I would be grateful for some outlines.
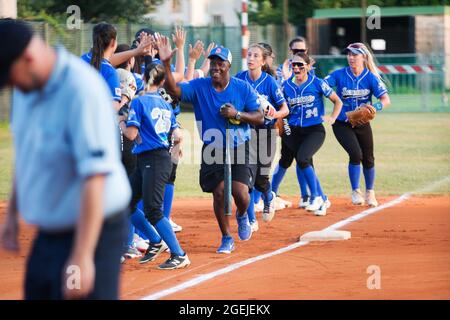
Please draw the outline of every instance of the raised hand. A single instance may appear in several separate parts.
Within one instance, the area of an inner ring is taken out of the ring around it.
[[[216,44],[213,42],[211,42],[208,46],[204,53],[205,60],[206,59],[208,59],[208,57],[212,49],[216,47]]]
[[[182,50],[185,44],[186,38],[186,31],[181,27],[176,27],[175,32],[175,34],[172,34],[172,39],[177,49]]]
[[[189,58],[197,61],[204,52],[204,45],[202,41],[198,40],[197,40],[193,48],[191,44],[189,44]]]
[[[138,46],[137,49],[139,53],[139,55],[147,55],[151,54],[153,48],[152,45],[153,41],[152,40],[152,36],[147,34],[144,32],[142,32],[139,36],[140,41]]]
[[[164,62],[170,61],[172,57],[173,57],[177,50],[177,48],[176,48],[172,50],[170,42],[168,38],[158,33],[156,33],[154,39],[155,37],[155,41],[159,54],[160,60]]]

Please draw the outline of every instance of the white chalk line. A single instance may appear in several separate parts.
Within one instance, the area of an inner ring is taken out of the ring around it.
[[[250,264],[290,251],[302,246],[309,244],[309,241],[301,241],[290,245],[268,253],[251,258],[245,260],[206,274],[198,276],[173,287],[156,292],[142,298],[142,300],[156,300],[197,285],[222,275],[233,271]],[[442,179],[431,183],[423,188],[416,191],[406,193],[395,199],[377,207],[368,209],[336,223],[322,230],[336,230],[346,225],[385,209],[399,204],[410,198],[413,194],[418,193],[429,192],[450,181],[450,176],[447,176]]]

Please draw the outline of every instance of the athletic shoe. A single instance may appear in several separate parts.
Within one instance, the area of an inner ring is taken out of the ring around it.
[[[145,240],[141,238],[137,241],[135,247],[136,245],[136,249],[143,253],[145,253],[149,246],[149,240]]]
[[[272,190],[272,199],[267,205],[265,202],[263,213],[262,212],[263,221],[268,222],[269,222],[274,218],[275,212],[275,203],[276,195]]]
[[[233,238],[230,236],[224,236],[223,235],[221,244],[217,251],[217,253],[230,254],[235,249],[234,242]]]
[[[360,189],[356,189],[352,191],[352,203],[355,205],[364,205],[364,197],[363,199],[362,193]]]
[[[254,205],[254,211],[257,212],[262,212],[264,208],[264,203],[262,199],[258,202],[258,203]]]
[[[252,231],[252,233],[257,232],[259,229],[259,225],[257,220],[253,221],[251,221],[250,224]]]
[[[305,209],[310,203],[310,197],[308,196],[301,196],[301,197],[298,204],[298,208]]]
[[[325,216],[327,212],[327,209],[331,206],[331,202],[329,201],[327,197],[326,198],[321,206],[318,210],[314,211],[314,214],[317,216]]]
[[[286,206],[284,200],[277,196],[275,200],[275,209],[276,211],[281,210],[286,208]]]
[[[158,256],[166,250],[168,246],[167,245],[164,241],[162,241],[158,244],[156,244],[150,243],[149,246],[144,255],[145,256],[141,258],[139,263],[143,264],[144,263],[155,260]]]
[[[375,197],[375,193],[374,190],[367,190],[366,192],[366,196],[365,198],[368,205],[372,207],[377,207],[378,205],[378,203]]]
[[[309,205],[305,208],[308,211],[315,211],[319,209],[322,205],[324,202],[323,198],[320,196],[316,196],[315,198],[311,200]]]
[[[128,259],[132,259],[140,257],[142,257],[142,255],[140,251],[135,247],[128,247],[128,248],[125,254],[124,253],[124,257]]]
[[[292,202],[289,201],[281,198],[282,197],[277,196],[277,201],[283,203],[286,209],[287,208],[291,208],[292,206]]]
[[[178,225],[171,219],[169,219],[170,225],[171,223],[172,228],[175,233],[180,232],[181,232],[183,228],[179,225]]]
[[[246,241],[250,239],[252,234],[252,229],[249,222],[248,215],[249,214],[247,214],[240,216],[236,215],[237,222],[238,226],[238,236],[241,241]]]
[[[179,256],[175,254],[171,254],[170,258],[167,260],[162,264],[158,266],[158,269],[165,270],[179,269],[188,267],[191,263],[186,253],[185,254],[184,256]]]

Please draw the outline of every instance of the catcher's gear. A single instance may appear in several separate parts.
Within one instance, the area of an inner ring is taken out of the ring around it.
[[[124,69],[120,68],[118,69],[117,70],[117,74],[118,72],[121,88],[121,94],[127,97],[130,102],[134,97],[137,89],[136,81],[132,73]]]
[[[373,106],[367,104],[363,105],[362,105],[353,111],[346,112],[346,115],[352,127],[363,125],[374,119],[376,114],[376,110]]]

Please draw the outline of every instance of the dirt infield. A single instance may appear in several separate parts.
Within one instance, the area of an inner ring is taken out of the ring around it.
[[[450,299],[450,197],[414,197],[393,207],[385,209],[342,228],[352,232],[352,239],[347,241],[320,243],[311,243],[248,265],[173,294],[167,295],[162,299]],[[193,264],[188,269],[172,271],[161,271],[156,269],[157,264],[167,258],[167,254],[148,264],[139,265],[137,260],[128,260],[124,265],[121,289],[121,299],[138,299],[181,284],[198,276],[208,274],[241,261],[285,247],[298,241],[299,236],[308,231],[319,230],[362,211],[365,207],[350,206],[349,199],[331,198],[332,206],[325,217],[315,217],[301,209],[286,209],[278,212],[274,220],[267,225],[260,219],[260,230],[247,242],[236,241],[236,251],[230,255],[219,255],[215,253],[220,241],[220,235],[213,215],[211,199],[184,199],[175,201],[173,219],[184,228],[178,236],[183,247],[188,253]],[[22,295],[22,286],[25,257],[35,230],[29,226],[22,225],[20,240],[22,248],[18,256],[0,250],[0,299],[20,299]],[[367,270],[372,266],[380,267],[380,289],[368,289],[367,280],[371,275]],[[4,220],[5,204],[0,204],[0,223]],[[379,198],[382,204],[396,197]],[[232,226],[236,231],[236,224],[233,218]]]

